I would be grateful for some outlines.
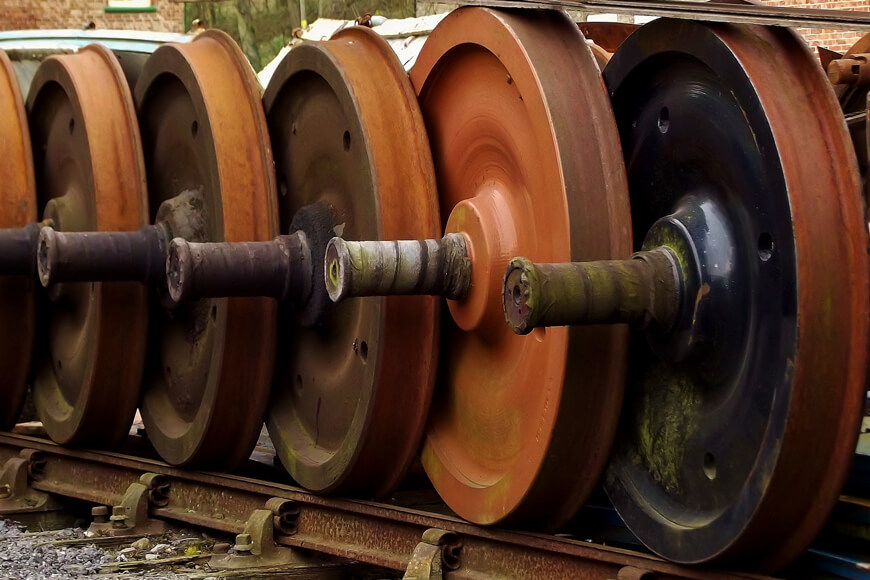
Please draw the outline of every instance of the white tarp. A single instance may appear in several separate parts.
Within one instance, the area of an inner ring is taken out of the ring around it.
[[[446,13],[413,18],[397,19],[388,19],[379,25],[373,26],[372,30],[382,36],[394,50],[407,72],[413,66],[427,36],[446,15]],[[300,39],[283,48],[279,53],[258,75],[260,83],[263,87],[267,86],[278,65],[293,45],[306,41],[322,41],[327,40],[334,34],[344,28],[355,25],[355,21],[350,21],[322,18],[309,25],[308,29],[303,32]]]

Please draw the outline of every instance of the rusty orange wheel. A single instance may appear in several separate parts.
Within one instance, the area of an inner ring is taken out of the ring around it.
[[[153,53],[141,74],[135,92],[148,175],[150,220],[158,221],[158,208],[168,200],[197,218],[190,241],[246,241],[269,240],[277,234],[276,194],[270,145],[255,75],[236,44],[224,32],[207,31],[188,44],[166,44]],[[277,303],[267,298],[231,298],[202,300],[179,308],[164,308],[160,301],[163,293],[159,289],[151,309],[150,352],[146,367],[141,411],[148,436],[166,462],[232,469],[248,458],[261,430],[270,389],[275,348]]]
[[[69,231],[116,231],[135,230],[147,222],[144,166],[132,98],[118,62],[109,50],[94,44],[73,55],[51,57],[41,64],[30,87],[28,106],[37,181],[38,201],[44,219],[51,219],[57,229]],[[33,387],[34,403],[50,437],[59,443],[101,446],[116,446],[128,432],[138,401],[146,343],[147,305],[145,289],[137,283],[77,283],[52,288],[44,311],[45,323],[37,342],[36,365]]]
[[[29,132],[23,99],[12,64],[5,52],[0,51],[0,136],[0,157],[3,161],[0,173],[0,228],[20,228],[37,220],[37,209],[34,172]],[[26,392],[36,328],[36,304],[33,279],[18,276],[0,279],[0,317],[4,321],[0,333],[1,368],[4,378],[0,383],[0,429],[9,429],[19,416]]]
[[[421,460],[441,497],[461,516],[480,524],[515,523],[552,529],[569,519],[592,491],[603,469],[615,432],[625,377],[628,333],[626,328],[551,328],[520,338],[505,325],[502,309],[502,280],[509,258],[522,254],[544,262],[625,258],[631,251],[630,221],[626,182],[617,131],[596,63],[576,25],[563,13],[552,11],[501,12],[485,8],[462,8],[447,16],[430,36],[411,73],[429,134],[446,231],[465,234],[472,263],[472,283],[464,301],[448,301],[451,317],[444,330],[440,381],[435,397]]]
[[[604,69],[615,51],[625,39],[638,29],[639,25],[616,22],[580,22],[578,25],[598,63],[600,70]]]
[[[770,570],[783,566],[805,549],[827,520],[851,466],[865,398],[870,310],[866,232],[856,160],[836,98],[818,64],[796,33],[784,28],[710,24],[660,19],[642,28],[623,43],[604,71],[625,154],[636,240],[645,234],[651,244],[691,240],[691,250],[676,254],[694,278],[686,278],[686,314],[668,334],[641,336],[633,343],[626,406],[604,485],[616,509],[639,539],[665,558],[688,563],[723,561]]]
[[[331,236],[342,235],[349,239],[385,239],[424,238],[439,235],[440,227],[431,158],[422,119],[409,79],[388,44],[368,28],[345,29],[328,42],[307,44],[294,48],[279,66],[264,97],[275,152],[283,232],[303,231],[311,248],[315,280],[314,291],[283,312],[274,393],[267,425],[281,461],[302,486],[318,492],[337,492],[382,498],[397,485],[418,453],[429,405],[437,359],[438,302],[432,297],[370,297],[332,305],[323,286],[324,249]]]

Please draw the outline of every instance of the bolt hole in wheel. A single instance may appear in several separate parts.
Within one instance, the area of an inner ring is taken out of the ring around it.
[[[716,465],[715,458],[713,454],[709,452],[704,454],[703,463],[703,469],[706,476],[711,481],[715,479],[717,474],[716,469]]]
[[[195,119],[191,124],[191,136],[196,139],[198,132],[198,123]]]
[[[351,136],[349,131],[345,131],[343,135],[343,147],[345,151],[349,151],[351,143]]]
[[[520,286],[516,285],[513,289],[512,294],[515,305],[520,306],[522,299],[522,290]]]
[[[75,127],[75,120],[74,118],[70,118],[68,126],[68,130],[71,135],[74,131]]]
[[[667,133],[669,127],[670,121],[670,115],[669,111],[667,107],[662,107],[659,116],[657,124],[659,131],[663,134]]]
[[[758,245],[758,255],[762,262],[766,262],[771,259],[774,249],[774,241],[769,233],[764,232],[759,236]]]

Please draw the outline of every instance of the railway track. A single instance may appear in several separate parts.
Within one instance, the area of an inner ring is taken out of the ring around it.
[[[247,532],[248,520],[259,510],[274,512],[280,522],[274,529],[274,540],[278,546],[301,548],[396,570],[407,570],[418,545],[433,541],[451,576],[466,578],[494,577],[525,577],[624,578],[628,574],[655,573],[655,578],[732,578],[735,574],[674,565],[653,556],[545,534],[480,528],[455,517],[385,503],[314,496],[300,488],[264,479],[261,469],[259,478],[177,469],[161,461],[116,453],[84,451],[64,448],[43,439],[3,433],[0,437],[0,462],[21,459],[21,450],[28,450],[28,462],[39,465],[30,484],[31,493],[46,493],[107,506],[122,505],[130,487],[149,480],[150,489],[159,489],[157,500],[149,500],[148,517],[235,534]],[[138,534],[149,528],[140,519]],[[740,578],[762,578],[758,575],[737,574]],[[280,498],[280,502],[266,506],[274,498]],[[149,474],[161,474],[156,481]]]
[[[4,54],[0,87],[0,201],[0,311],[7,322],[0,330],[2,429],[14,426],[28,389],[51,441],[0,433],[2,513],[43,508],[57,494],[113,508],[109,534],[170,520],[252,537],[263,561],[284,558],[276,543],[425,575],[443,570],[458,577],[559,575],[594,578],[731,577],[776,572],[803,556],[835,509],[861,512],[860,502],[839,500],[853,460],[865,404],[870,322],[870,278],[865,197],[867,49],[864,39],[847,55],[828,55],[828,74],[793,31],[760,23],[866,27],[870,15],[727,4],[540,2],[521,12],[466,6],[442,20],[407,75],[386,43],[368,28],[343,29],[327,42],[300,45],[289,52],[262,95],[250,68],[232,39],[216,30],[157,50],[129,84],[115,56],[100,45],[44,61],[25,100]],[[664,559],[553,535],[571,522],[600,485],[633,536]],[[566,14],[540,6],[626,9],[668,16],[632,32],[612,30],[592,48]],[[418,461],[453,518],[385,503]],[[299,487],[238,475],[246,466],[265,419],[277,460]],[[137,407],[158,461],[111,452],[125,443]]]

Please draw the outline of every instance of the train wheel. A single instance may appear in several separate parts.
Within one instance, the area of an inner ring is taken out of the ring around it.
[[[274,392],[267,424],[279,457],[296,481],[309,490],[381,497],[395,488],[418,453],[430,400],[437,358],[438,302],[432,297],[373,297],[332,305],[323,286],[323,256],[326,243],[337,234],[353,239],[391,239],[439,235],[440,227],[432,166],[426,134],[413,89],[392,50],[377,34],[363,27],[343,30],[329,41],[295,47],[279,66],[264,96],[278,175],[283,232],[303,232],[311,251],[313,290],[287,303],[282,316]]]
[[[4,208],[0,215],[0,228],[20,228],[37,220],[36,188],[30,138],[24,103],[12,64],[5,52],[0,51],[0,136],[0,156],[4,161],[0,170],[0,204]],[[23,277],[4,277],[0,282],[0,317],[4,321],[0,333],[1,366],[4,378],[0,383],[0,429],[6,430],[12,427],[19,416],[26,394],[36,330],[36,302],[33,279]]]
[[[471,282],[464,299],[448,301],[451,317],[444,329],[440,383],[435,396],[421,459],[440,496],[462,517],[481,524],[508,523],[554,529],[573,515],[593,489],[603,468],[615,433],[624,384],[628,336],[625,327],[550,329],[519,338],[505,327],[501,303],[502,278],[508,259],[519,250],[546,261],[627,257],[631,251],[630,222],[625,174],[614,121],[596,62],[575,24],[559,11],[502,12],[484,8],[464,8],[447,16],[429,37],[411,73],[429,134],[446,232],[464,234],[471,263]]]
[[[852,147],[835,97],[817,64],[798,37],[786,29],[658,20],[627,38],[605,70],[626,160],[636,241],[693,249],[676,255],[686,277],[685,312],[668,335],[639,335],[632,348],[626,407],[604,486],[629,528],[651,549],[670,560],[689,563],[727,560],[774,570],[794,558],[818,532],[834,505],[852,460],[864,399],[868,337],[868,267],[860,181]]]
[[[41,64],[30,87],[28,106],[39,203],[44,219],[51,219],[56,229],[71,231],[112,231],[135,230],[147,221],[144,166],[132,98],[118,62],[109,50],[94,44],[73,55],[51,57]],[[138,400],[146,341],[147,301],[143,287],[130,283],[65,284],[52,289],[44,311],[44,331],[37,340],[33,392],[36,409],[50,437],[59,443],[104,446],[117,445],[128,432]]]
[[[231,37],[217,31],[207,31],[188,44],[166,45],[155,51],[142,72],[135,91],[148,177],[150,220],[169,224],[173,235],[197,241],[241,241],[271,239],[277,232],[276,194],[269,141],[256,77]],[[266,298],[207,299],[179,308],[164,307],[165,292],[159,292],[151,311],[150,352],[146,367],[141,410],[147,433],[161,457],[171,464],[192,464],[230,470],[248,458],[259,434],[270,389],[275,348],[277,305]]]

